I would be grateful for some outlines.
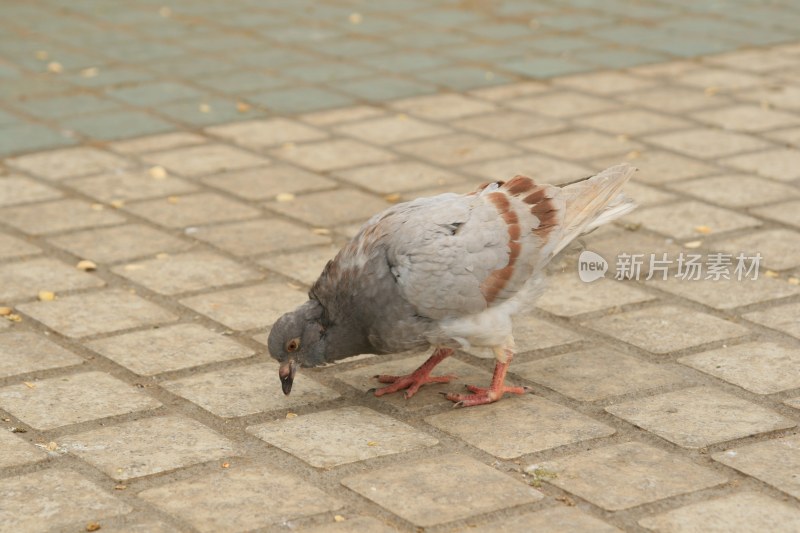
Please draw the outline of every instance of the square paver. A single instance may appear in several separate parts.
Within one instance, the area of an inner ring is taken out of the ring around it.
[[[262,213],[254,208],[214,193],[200,193],[182,196],[176,196],[163,199],[144,201],[125,205],[124,209],[130,212],[162,226],[178,228],[224,221],[241,220],[258,216]]]
[[[159,416],[134,421],[64,437],[59,440],[59,444],[68,451],[95,466],[115,480],[126,480],[168,471],[228,456],[235,453],[235,445],[223,436],[192,419],[175,416]]]
[[[40,203],[14,207],[3,208],[3,221],[27,234],[39,235],[100,226],[107,226],[125,222],[125,218],[120,215],[102,207],[94,208],[91,203],[70,199],[44,203]]]
[[[673,237],[678,240],[698,238],[703,235],[718,233],[759,226],[763,223],[759,220],[736,211],[724,209],[696,201],[680,201],[675,203],[639,209],[626,216],[625,220],[645,227],[664,235]]]
[[[536,151],[569,160],[579,160],[626,153],[640,149],[641,145],[628,139],[624,136],[605,134],[589,131],[581,131],[579,132],[568,132],[539,136],[518,143],[532,151]]]
[[[763,310],[749,313],[742,316],[747,319],[770,328],[778,330],[798,338],[800,338],[800,323],[796,318],[800,312],[800,303],[793,303],[785,305],[778,306]]]
[[[24,383],[15,384],[0,389],[0,406],[36,429],[47,430],[71,424],[160,407],[161,403],[145,395],[136,389],[117,379],[103,372],[87,372],[35,381],[32,388]]]
[[[307,228],[278,219],[259,219],[257,220],[210,226],[199,227],[193,236],[238,256],[249,256],[329,243],[330,237],[318,234]]]
[[[41,184],[27,177],[13,175],[6,177],[0,176],[0,207],[8,206],[58,198],[62,196],[61,192],[46,185]]]
[[[800,287],[787,283],[783,280],[770,278],[759,275],[758,279],[752,280],[753,274],[745,276],[743,270],[741,281],[735,271],[738,265],[735,254],[731,261],[729,272],[730,279],[721,278],[717,280],[713,278],[696,280],[677,278],[671,275],[665,282],[658,273],[648,284],[661,290],[672,293],[708,306],[724,310],[785,297],[800,293]],[[708,270],[702,276],[709,277]]]
[[[742,336],[750,331],[743,326],[702,313],[669,305],[613,314],[586,322],[586,326],[656,354],[664,354],[712,342]]]
[[[50,180],[58,180],[109,171],[114,171],[132,166],[133,162],[121,156],[90,147],[77,147],[51,151],[34,153],[6,160],[7,164],[43,178]]]
[[[733,208],[764,204],[788,199],[800,196],[800,189],[747,175],[725,175],[680,182],[666,185],[671,189],[697,197],[703,200]]]
[[[206,142],[206,138],[192,133],[179,131],[169,133],[154,135],[119,141],[109,144],[114,151],[125,154],[142,154],[155,151],[164,150],[186,146],[200,144]]]
[[[415,97],[392,102],[390,107],[427,119],[435,121],[447,121],[467,116],[489,112],[498,109],[494,104],[454,93]]]
[[[283,394],[278,374],[278,362],[269,362],[231,368],[199,374],[171,381],[161,382],[162,386],[173,393],[183,397],[218,416],[228,418],[239,417],[267,411],[280,411],[305,405],[333,400],[339,397],[338,393],[312,380],[306,373],[311,371],[301,369],[295,377],[292,393],[288,396]]]
[[[47,240],[52,244],[82,258],[89,259],[99,263],[111,263],[134,259],[146,256],[153,256],[159,253],[178,252],[191,246],[190,243],[150,227],[136,224],[128,224],[109,228],[94,229],[53,237]]]
[[[721,163],[746,172],[752,172],[758,175],[782,181],[792,181],[800,178],[800,171],[798,167],[800,163],[800,150],[789,148],[778,148],[780,149],[762,151],[757,153],[733,156],[722,160]]]
[[[243,150],[220,144],[204,144],[204,145],[181,148],[149,154],[144,159],[150,163],[164,166],[171,171],[183,176],[192,177],[262,165],[270,161],[263,157],[257,156]]]
[[[436,445],[438,440],[402,422],[364,407],[346,407],[248,427],[248,432],[318,468],[329,468],[382,456],[400,453]],[[327,442],[325,446],[318,445]]]
[[[152,375],[217,362],[249,357],[255,354],[252,350],[227,337],[195,324],[179,324],[176,325],[141,331],[101,339],[87,343],[89,348],[141,375]]]
[[[522,314],[513,318],[513,326],[514,340],[517,353],[550,348],[569,344],[580,341],[582,337],[572,331],[544,320]],[[487,349],[483,350],[479,348],[471,348],[466,350],[479,357],[488,358],[494,358],[493,352]]]
[[[3,450],[3,454],[0,457],[0,468],[23,465],[41,461],[47,458],[47,453],[27,442],[10,431],[2,430],[0,433],[0,446]]]
[[[791,533],[800,529],[800,511],[778,500],[753,492],[743,492],[720,498],[688,505],[660,514],[639,520],[639,525],[654,531],[668,533],[726,533],[732,531],[768,531],[778,533]]]
[[[762,257],[761,266],[776,270],[783,270],[800,266],[800,232],[780,228],[761,231],[715,242],[716,249],[734,254],[744,252],[747,257],[760,253]]]
[[[308,298],[305,293],[282,283],[271,282],[259,285],[228,290],[182,299],[182,304],[223,324],[233,329],[240,330],[247,330],[255,328],[264,328],[270,326],[281,316],[305,302]]]
[[[73,471],[60,469],[50,469],[42,471],[0,479],[0,499],[4,504],[0,509],[0,521],[6,531],[40,531],[60,526],[65,527],[81,521],[88,522],[130,513],[133,509],[127,504],[107,493],[95,484]]]
[[[135,200],[194,192],[197,188],[187,181],[170,175],[157,179],[149,175],[145,169],[139,171],[101,175],[69,180],[67,185],[93,198],[106,202]]]
[[[350,222],[366,220],[373,215],[388,208],[390,204],[383,200],[354,189],[337,189],[339,190],[314,193],[297,197],[288,202],[273,202],[266,204],[269,209],[316,226],[329,227]]]
[[[372,517],[366,516],[356,516],[358,517],[348,518],[342,522],[331,522],[302,529],[304,533],[359,533],[363,532],[378,533],[397,533],[399,530],[382,521]]]
[[[259,264],[269,269],[299,281],[309,286],[313,285],[320,276],[328,261],[334,258],[340,249],[335,246],[321,246],[297,252],[282,254],[270,254],[258,260]]]
[[[28,331],[13,331],[0,335],[0,377],[7,377],[25,373],[81,364],[85,361],[76,355],[43,336]]]
[[[560,91],[555,93],[548,93],[541,95],[536,95],[510,100],[505,104],[513,108],[555,118],[568,118],[587,114],[613,110],[620,105],[608,99],[585,95],[567,91]]]
[[[460,182],[465,179],[458,174],[422,163],[413,161],[403,161],[395,163],[391,163],[354,168],[335,172],[334,176],[379,194],[385,194],[433,187],[446,186]]]
[[[556,475],[547,481],[609,511],[617,511],[674,496],[715,486],[725,482],[726,478],[711,469],[699,466],[688,460],[636,441],[601,448],[535,465]]]
[[[53,259],[45,258],[35,258],[29,260],[11,263],[0,264],[0,301],[9,302],[33,298],[42,290],[57,292],[105,286],[105,282],[100,278]]]
[[[537,300],[536,307],[560,316],[573,316],[634,303],[638,303],[655,299],[655,297],[629,283],[615,282],[608,279],[600,279],[590,283],[582,282],[575,271],[564,274],[559,274],[551,277],[548,283],[548,290]]]
[[[679,362],[739,386],[757,394],[771,394],[800,387],[800,374],[796,371],[800,366],[800,353],[796,348],[772,342],[761,341],[726,347],[681,358]]]
[[[693,159],[668,152],[654,149],[641,152],[636,159],[632,161],[637,167],[644,170],[636,173],[634,180],[638,182],[652,184],[659,184],[719,173],[718,167]],[[594,164],[599,168],[604,168],[619,163],[619,156],[595,160]]]
[[[513,459],[526,454],[538,452],[597,438],[607,437],[615,433],[614,429],[568,408],[540,397],[527,394],[520,398],[515,397],[487,406],[483,409],[465,409],[453,410],[426,418],[428,423],[471,444],[501,459]]]
[[[381,117],[359,122],[352,122],[335,127],[336,131],[355,138],[380,145],[391,145],[396,143],[451,133],[449,129],[441,126],[432,124],[400,114],[387,117]]]
[[[695,129],[650,136],[646,140],[659,146],[701,159],[709,159],[729,156],[743,152],[756,150],[769,147],[770,145],[756,137],[738,133],[712,129]]]
[[[369,164],[383,163],[396,159],[396,156],[389,152],[354,140],[344,139],[333,140],[302,144],[288,144],[269,152],[277,157],[306,168],[321,172]]]
[[[581,165],[560,160],[546,156],[534,155],[521,156],[497,159],[472,164],[461,167],[462,170],[480,178],[484,181],[497,179],[506,180],[520,174],[532,178],[538,183],[558,184],[593,175],[592,169]]]
[[[626,355],[606,347],[600,346],[596,348],[577,351],[511,366],[511,372],[524,378],[543,385],[569,397],[582,401],[596,401],[615,396],[648,390],[677,383],[682,378],[671,367],[646,362],[632,356]]]
[[[209,177],[202,180],[207,184],[235,195],[245,200],[268,200],[275,199],[279,194],[288,193],[293,194],[334,188],[338,184],[334,181],[319,175],[290,165],[280,164],[276,164],[268,166],[229,172]]]
[[[621,530],[602,521],[573,507],[557,506],[538,511],[512,517],[504,517],[499,521],[481,526],[469,528],[470,533],[491,533],[504,529],[510,531],[546,531],[550,533],[582,533],[586,532],[599,533],[621,533]]]
[[[454,134],[417,141],[408,142],[400,144],[395,147],[398,151],[445,166],[465,164],[487,159],[491,159],[520,154],[520,150],[510,145],[485,139],[469,134]]]
[[[17,306],[21,311],[60,333],[69,337],[81,337],[136,327],[151,325],[177,320],[176,316],[160,307],[126,291],[117,289],[69,296],[52,301],[33,302]]]
[[[379,470],[348,477],[342,480],[342,484],[419,527],[429,527],[455,520],[537,501],[543,498],[541,493],[486,465],[463,455],[452,454],[404,465],[383,468]],[[424,479],[424,490],[420,490],[420,481]]]
[[[41,251],[38,247],[18,238],[2,233],[0,233],[0,259],[10,259],[32,255],[39,253]]]
[[[772,204],[762,207],[750,209],[750,212],[754,214],[800,228],[800,200],[795,200],[776,204]]]
[[[111,271],[158,293],[171,295],[251,281],[262,278],[263,274],[251,268],[214,253],[208,252],[188,252],[115,267]]]
[[[796,498],[800,498],[800,477],[796,474],[800,468],[800,434],[785,437],[752,444],[711,455],[715,460],[756,478]]]
[[[685,448],[701,448],[714,444],[760,433],[793,427],[794,422],[774,412],[757,405],[711,388],[703,387],[696,387],[612,405],[606,408],[608,412]]]
[[[327,133],[323,131],[296,121],[283,118],[276,118],[267,120],[257,120],[210,127],[205,130],[209,134],[224,138],[242,146],[257,150],[290,142],[301,142],[319,140],[328,137]]]
[[[306,123],[316,126],[327,126],[356,121],[378,116],[385,114],[384,110],[376,107],[365,105],[346,107],[320,111],[305,114],[300,117]]]
[[[630,106],[639,106],[660,112],[678,115],[695,110],[705,110],[712,106],[719,106],[731,103],[730,100],[719,95],[709,95],[700,90],[673,86],[665,86],[660,88],[637,91],[622,94],[618,98]]]
[[[202,532],[235,531],[247,531],[263,527],[268,524],[284,524],[292,520],[336,510],[342,507],[342,502],[307,482],[279,471],[271,466],[246,464],[203,476],[175,482],[140,492],[138,496],[165,511],[178,516]],[[208,487],[215,487],[209,492]]]
[[[729,107],[694,113],[693,117],[703,122],[714,125],[723,129],[744,132],[757,132],[796,125],[796,120],[794,116],[788,113],[764,108],[754,105],[738,105]]]
[[[508,141],[530,136],[557,132],[568,127],[566,122],[556,119],[518,111],[505,111],[465,118],[455,121],[452,125],[471,132],[485,135],[493,139],[504,140]]]

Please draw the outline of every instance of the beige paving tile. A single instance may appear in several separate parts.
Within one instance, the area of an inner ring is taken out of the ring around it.
[[[0,300],[6,303],[35,298],[39,292],[44,290],[58,293],[64,291],[100,287],[106,285],[102,279],[56,260],[47,258],[36,258],[12,263],[0,264]]]
[[[378,457],[406,452],[436,445],[438,440],[400,421],[367,408],[357,407],[347,407],[284,419],[248,427],[246,431],[318,468],[328,468]],[[329,443],[322,447],[319,443]]]
[[[140,375],[152,375],[210,363],[250,357],[254,352],[236,341],[196,324],[178,324],[178,325],[163,327],[104,338],[87,343],[87,347]]]
[[[740,92],[737,96],[743,99],[757,102],[761,105],[770,106],[780,109],[791,110],[795,111],[800,109],[800,87],[792,85],[781,85],[773,87],[761,88]]]
[[[445,187],[464,181],[463,177],[451,171],[414,161],[402,161],[400,162],[354,168],[335,172],[335,176],[358,186],[379,194],[387,194],[440,186]]]
[[[109,171],[113,171],[130,167],[133,162],[123,157],[91,147],[77,147],[29,154],[5,160],[9,166],[20,169],[49,180],[57,180]]]
[[[550,87],[546,84],[534,81],[521,81],[523,82],[510,83],[477,89],[469,92],[470,95],[486,100],[500,102],[519,97],[549,91]]]
[[[0,457],[0,468],[24,465],[41,461],[47,459],[47,453],[24,440],[20,437],[9,431],[0,431],[0,446],[3,450],[3,454]]]
[[[714,279],[715,274],[709,273],[708,268],[701,275],[701,279],[695,280],[690,276],[685,279],[670,275],[666,281],[660,278],[658,274],[648,283],[652,287],[669,292],[711,307],[724,310],[785,297],[800,293],[800,287],[792,285],[783,280],[773,279],[761,275],[755,280],[751,279],[755,274],[746,275],[751,262],[749,258],[745,260],[745,265],[737,274],[738,260],[734,256],[728,269],[729,273],[724,273],[731,279]],[[742,280],[738,279],[741,274]]]
[[[703,67],[679,75],[675,80],[679,83],[694,86],[703,90],[710,89],[717,91],[733,91],[762,86],[765,84],[765,79],[761,76],[739,71],[719,68],[713,68]]]
[[[222,458],[235,453],[235,445],[229,440],[192,419],[175,416],[158,416],[89,431],[61,438],[58,443],[70,453],[77,456],[98,468],[113,479],[122,481],[174,470],[194,464]]]
[[[299,281],[310,286],[314,284],[322,272],[328,261],[334,258],[340,248],[336,246],[322,246],[302,251],[283,254],[271,254],[258,260],[258,263],[267,268]]]
[[[36,254],[40,252],[40,248],[18,238],[2,233],[0,233],[0,259],[9,259],[27,256]]]
[[[80,521],[94,521],[130,513],[133,509],[127,504],[111,495],[76,472],[64,469],[50,469],[32,473],[10,477],[0,480],[0,499],[4,504],[0,511],[0,522],[7,531],[41,531],[47,528],[64,527]],[[41,489],[48,486],[48,490]]]
[[[354,140],[346,139],[335,139],[333,140],[295,145],[291,144],[269,151],[275,156],[284,160],[315,171],[322,172],[370,164],[382,163],[394,160],[396,156],[389,152]]]
[[[41,430],[47,430],[71,424],[159,407],[161,403],[119,380],[105,373],[93,371],[77,374],[34,381],[33,388],[23,383],[14,384],[0,389],[0,406],[34,428]]]
[[[318,140],[329,137],[325,131],[309,126],[297,121],[284,118],[273,118],[273,119],[238,122],[206,128],[205,132],[225,139],[245,147],[257,150],[289,142],[300,142]]]
[[[472,533],[491,533],[504,529],[511,531],[547,531],[551,533],[584,533],[590,531],[594,533],[620,533],[621,530],[573,507],[557,506],[538,511],[527,513],[513,517],[505,517],[496,522],[468,529]]]
[[[608,412],[674,443],[686,448],[702,448],[722,442],[766,432],[794,427],[796,423],[770,410],[710,387],[696,387],[612,405],[606,408]]]
[[[111,143],[109,147],[116,152],[124,154],[141,154],[154,151],[165,150],[204,143],[208,140],[203,136],[187,132],[171,132],[169,133],[153,135],[124,140]]]
[[[748,445],[717,453],[712,455],[715,460],[756,478],[796,498],[800,498],[800,478],[796,475],[800,466],[800,435],[793,435]]]
[[[668,116],[651,111],[631,109],[580,117],[574,120],[577,124],[616,135],[626,135],[630,136],[650,133],[661,131],[690,127],[691,123],[683,119],[673,116]]]
[[[504,111],[460,119],[452,123],[454,127],[487,136],[493,139],[504,140],[512,140],[535,135],[552,133],[566,129],[568,125],[565,121],[518,111]]]
[[[185,180],[169,175],[163,178],[157,179],[149,175],[147,169],[123,173],[105,174],[83,178],[68,180],[66,185],[88,196],[104,202],[111,202],[128,201],[194,192],[198,189],[192,184]]]
[[[749,329],[737,324],[685,308],[669,305],[613,314],[586,322],[586,326],[656,354],[664,354],[715,341],[738,337],[749,333]]]
[[[71,352],[41,335],[27,331],[13,331],[0,335],[0,377],[7,377],[25,373],[81,364],[85,361]]]
[[[589,501],[609,511],[617,511],[674,496],[716,486],[726,481],[725,477],[708,468],[699,466],[681,457],[641,443],[630,442],[589,451],[539,464],[538,467],[555,474],[548,482]]]
[[[185,398],[216,415],[226,418],[239,417],[267,411],[283,411],[305,405],[324,402],[338,398],[340,394],[310,379],[306,370],[300,370],[295,378],[291,394],[287,396],[283,394],[278,374],[278,362],[270,362],[237,367],[197,374],[184,378],[162,382],[162,386],[173,393]]]
[[[310,229],[278,219],[270,218],[211,226],[201,226],[192,236],[239,256],[245,256],[276,252],[308,246],[326,244],[330,242],[330,236],[316,234]]]
[[[788,113],[767,109],[753,105],[736,105],[730,107],[695,113],[691,116],[700,121],[728,130],[751,133],[765,131],[781,127],[794,125],[798,122],[796,116]]]
[[[655,86],[656,82],[650,79],[634,76],[623,72],[615,71],[601,71],[582,74],[558,77],[553,79],[553,83],[558,86],[565,86],[570,88],[605,96],[614,96],[620,93],[624,92],[637,90]]]
[[[784,401],[785,404],[791,407],[798,409],[800,409],[800,397],[796,398],[789,399]]]
[[[50,238],[48,242],[79,257],[92,260],[98,263],[113,263],[148,256],[153,256],[159,253],[178,252],[191,247],[190,243],[144,225],[134,224],[127,224],[108,228],[94,229],[62,235]]]
[[[508,100],[504,105],[518,110],[527,111],[553,118],[568,118],[593,113],[612,110],[619,107],[617,103],[609,99],[579,94],[574,92],[561,90],[556,92]]]
[[[768,132],[761,134],[765,137],[791,147],[796,147],[800,146],[800,127],[796,127],[792,128],[789,128],[776,131]]]
[[[778,54],[771,53],[767,50],[743,50],[710,56],[704,59],[705,62],[715,65],[719,65],[735,69],[761,73],[773,70],[796,66],[797,60]]]
[[[308,299],[306,294],[285,284],[277,282],[270,282],[253,286],[227,290],[181,299],[180,303],[229,327],[236,330],[245,330],[270,326],[283,314],[297,307]]]
[[[511,368],[511,372],[531,381],[538,383],[577,400],[584,401],[597,401],[620,395],[648,390],[678,383],[682,378],[671,365],[656,365],[622,353],[607,347],[601,347],[586,349],[515,365]]]
[[[175,196],[164,199],[143,201],[124,205],[124,209],[132,213],[164,227],[179,228],[217,222],[247,219],[258,216],[262,213],[257,209],[214,193],[199,193],[189,195]]]
[[[68,296],[55,300],[29,303],[18,306],[21,311],[58,332],[69,337],[82,337],[136,327],[175,321],[177,317],[170,312],[129,292],[117,289]]]
[[[744,214],[739,210],[728,210],[692,200],[680,200],[674,203],[639,209],[626,216],[626,221],[640,224],[646,228],[677,240],[694,239],[707,235],[746,228],[761,226],[761,221]]]
[[[666,533],[725,533],[731,531],[768,531],[778,533],[790,533],[800,528],[800,511],[784,503],[764,495],[753,492],[743,492],[703,502],[694,503],[660,514],[644,518],[639,521],[640,525],[650,530]]]
[[[795,200],[751,209],[750,212],[757,215],[800,228],[800,200]]]
[[[527,394],[521,397],[511,397],[481,409],[457,409],[425,418],[426,422],[500,459],[512,459],[525,455],[597,438],[607,437],[615,433],[614,429],[575,411],[540,397]]]
[[[800,189],[744,174],[716,176],[665,184],[668,188],[694,196],[706,201],[723,205],[729,207],[744,207],[769,203],[800,196]]]
[[[446,134],[452,131],[448,128],[416,119],[403,114],[397,114],[392,116],[375,118],[363,121],[345,123],[334,128],[336,132],[368,142],[380,145],[388,146],[401,142]]]
[[[714,159],[750,151],[768,148],[770,145],[756,137],[744,134],[712,129],[699,129],[686,130],[658,135],[649,136],[645,140],[658,146],[701,159]]]
[[[800,150],[793,148],[782,148],[764,151],[752,154],[738,155],[721,160],[721,163],[746,172],[752,172],[758,175],[783,181],[792,181],[800,178]]]
[[[271,202],[264,205],[271,210],[316,226],[329,227],[349,222],[366,220],[373,215],[390,207],[389,203],[379,198],[354,189],[340,189],[332,191],[328,191],[299,196],[288,202]]]
[[[90,203],[72,199],[65,199],[56,201],[5,208],[3,210],[3,220],[11,226],[31,235],[41,235],[65,231],[112,225],[125,222],[125,218],[109,209],[99,208],[93,208]]]
[[[123,525],[118,527],[103,525],[100,526],[107,532],[112,533],[170,533],[174,530],[174,526],[161,521],[152,521],[145,519],[134,522],[131,520],[125,520]]]
[[[385,114],[385,111],[379,108],[365,105],[346,107],[320,111],[301,115],[300,119],[307,123],[317,126],[325,126],[364,119]]]
[[[631,141],[625,136],[615,136],[588,131],[576,131],[536,137],[517,143],[529,149],[569,160],[580,160],[627,153],[641,148],[640,144]]]
[[[247,531],[271,524],[283,524],[292,520],[336,510],[343,506],[340,500],[327,494],[305,481],[277,470],[273,467],[245,462],[240,466],[201,476],[173,482],[140,492],[138,496],[168,513],[177,515],[201,532],[236,531]],[[265,499],[269,499],[271,505],[264,505]],[[211,486],[215,487],[212,492],[207,489]]]
[[[622,94],[616,97],[630,106],[638,106],[663,113],[680,114],[699,109],[703,109],[730,104],[730,100],[722,96],[704,93],[703,89],[694,89],[672,86],[665,86],[660,88],[637,91]]]
[[[640,169],[635,176],[634,181],[651,184],[661,184],[696,177],[719,173],[719,169],[714,166],[700,162],[696,160],[654,149],[648,149],[629,161],[633,165]],[[618,156],[603,158],[593,161],[593,167],[598,168],[606,168],[620,162]]]
[[[420,141],[407,142],[397,145],[395,149],[406,154],[428,160],[441,165],[447,166],[463,164],[484,160],[520,154],[520,150],[509,145],[484,139],[468,134],[455,134],[432,138]]]
[[[725,239],[715,242],[715,247],[720,250],[736,254],[743,252],[749,255],[760,253],[763,257],[761,265],[776,270],[785,270],[800,265],[800,232],[783,229],[772,229],[746,234],[739,237]]]
[[[542,494],[504,474],[466,456],[453,454],[417,462],[413,464],[390,467],[345,478],[342,484],[419,527],[429,527],[455,520],[536,501],[542,499]],[[424,479],[426,491],[419,491],[420,479]],[[459,480],[457,487],[452,483],[455,475]]]
[[[800,322],[798,322],[797,317],[800,312],[800,303],[792,303],[773,307],[764,310],[752,312],[743,315],[746,319],[765,326],[769,328],[778,330],[798,338],[800,338]]]
[[[516,175],[522,175],[530,177],[539,183],[560,184],[592,175],[592,170],[588,167],[555,159],[547,156],[531,155],[490,160],[461,167],[464,171],[479,177],[484,180],[507,180]]]
[[[392,102],[390,107],[424,118],[435,121],[447,121],[467,116],[480,114],[496,110],[497,108],[494,104],[458,94],[449,93],[438,95],[415,97]]]
[[[400,531],[393,527],[375,518],[364,516],[360,516],[353,518],[349,518],[345,517],[346,521],[329,523],[302,529],[302,533],[359,533],[363,532],[386,533],[394,533]]]
[[[293,194],[333,188],[338,184],[333,181],[317,174],[288,165],[282,164],[276,164],[268,166],[229,172],[208,177],[203,179],[206,184],[224,190],[245,200],[270,200],[283,193]]]
[[[11,175],[12,176],[0,176],[0,207],[8,206],[58,198],[62,196],[61,192],[55,189],[37,182],[27,177]]]
[[[269,162],[268,158],[260,157],[239,149],[220,144],[204,144],[204,145],[180,148],[150,154],[143,157],[147,162],[165,167],[169,170],[185,177],[192,177],[212,174],[221,172],[263,165]]]

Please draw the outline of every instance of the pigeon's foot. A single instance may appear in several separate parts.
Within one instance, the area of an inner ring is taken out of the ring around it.
[[[449,393],[444,396],[448,399],[455,402],[454,407],[466,407],[486,404],[495,402],[501,399],[505,393],[518,394],[524,394],[533,390],[528,387],[507,386],[503,386],[496,388],[486,388],[467,385],[466,388],[474,394],[463,394]]]
[[[374,391],[375,396],[379,397],[383,395],[396,392],[405,389],[404,395],[406,399],[411,398],[419,389],[423,385],[430,383],[446,383],[457,377],[453,375],[437,376],[430,376],[431,372],[436,365],[451,354],[453,350],[446,348],[437,348],[428,360],[412,373],[404,376],[382,375],[374,376],[382,383],[390,383],[392,384],[378,389]]]

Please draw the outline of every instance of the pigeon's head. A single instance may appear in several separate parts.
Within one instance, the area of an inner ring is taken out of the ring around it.
[[[310,300],[293,311],[285,314],[272,326],[268,340],[268,348],[271,356],[280,363],[279,374],[284,394],[288,395],[291,390],[295,374],[298,367],[312,367],[317,366],[325,362],[325,341],[324,336],[325,328],[321,325],[322,307],[316,300]]]

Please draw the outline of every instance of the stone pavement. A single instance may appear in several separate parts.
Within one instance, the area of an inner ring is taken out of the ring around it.
[[[45,531],[374,531],[800,531],[800,74],[797,3],[719,3],[571,2],[434,3],[226,2],[137,3],[126,8],[106,1],[2,3],[0,154],[0,370],[0,532]],[[412,400],[368,395],[375,374],[410,371],[426,354],[359,358],[300,373],[290,397],[284,397],[265,345],[269,325],[302,300],[324,264],[367,217],[394,202],[522,173],[559,184],[623,160],[641,168],[629,190],[642,206],[626,219],[582,239],[553,269],[551,288],[533,313],[516,321],[518,350],[510,380],[533,387],[533,394],[457,411],[437,393],[489,380],[493,363],[490,353],[463,350],[440,366],[458,381],[424,388]],[[678,256],[728,254],[732,278],[738,252],[763,257],[758,280],[682,280],[673,261],[667,282],[653,262],[653,279],[612,280],[618,253]],[[583,284],[576,274],[581,245],[612,262],[606,279]]]

